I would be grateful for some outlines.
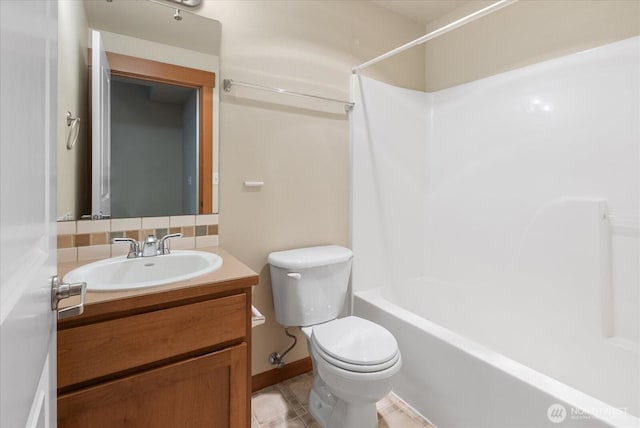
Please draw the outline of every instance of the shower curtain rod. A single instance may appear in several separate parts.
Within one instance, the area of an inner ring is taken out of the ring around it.
[[[422,44],[429,40],[433,39],[446,33],[493,12],[515,3],[518,0],[501,0],[462,18],[457,20],[403,45],[357,66],[352,69],[352,73],[356,74],[361,70],[415,46]]]
[[[225,92],[230,92],[232,86],[238,86],[271,92],[292,96],[325,101],[330,102],[343,104],[345,112],[350,112],[354,106],[353,102],[330,98],[309,94],[272,87],[265,86],[249,83],[236,81],[231,79],[223,79],[223,88]]]

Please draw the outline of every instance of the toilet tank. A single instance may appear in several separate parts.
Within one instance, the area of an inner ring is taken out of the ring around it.
[[[318,324],[337,318],[344,306],[353,255],[352,251],[339,245],[324,246],[303,248],[270,253],[268,259],[270,265],[273,295],[276,319],[282,326],[306,326]]]

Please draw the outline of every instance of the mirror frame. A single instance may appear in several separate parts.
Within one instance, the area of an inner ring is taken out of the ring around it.
[[[199,124],[199,172],[198,176],[199,184],[199,190],[198,194],[199,204],[198,214],[208,214],[213,213],[213,91],[215,87],[215,72],[206,71],[144,59],[111,52],[107,52],[107,56],[111,69],[111,75],[164,83],[197,89],[199,96],[198,116]],[[87,158],[90,165],[91,159],[91,133],[88,131]],[[88,117],[91,118],[91,103],[89,99]],[[91,49],[89,49],[89,69],[91,69]],[[91,172],[88,177],[89,183],[91,179]],[[90,130],[91,124],[89,119],[88,127]]]

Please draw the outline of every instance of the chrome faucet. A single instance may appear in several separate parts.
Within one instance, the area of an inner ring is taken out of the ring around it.
[[[147,257],[161,255],[170,253],[167,243],[168,239],[181,237],[183,233],[175,233],[173,234],[165,235],[159,240],[152,234],[147,236],[144,242],[142,243],[130,238],[113,238],[112,243],[128,242],[130,246],[129,252],[127,258]]]

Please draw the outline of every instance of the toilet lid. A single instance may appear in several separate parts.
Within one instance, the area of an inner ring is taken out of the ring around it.
[[[388,362],[394,358],[398,352],[397,342],[392,334],[383,327],[372,322],[355,316],[351,316],[315,326],[312,333],[314,343],[324,352],[335,359],[351,364],[360,365],[377,365]]]
[[[345,262],[349,260],[353,257],[353,253],[350,249],[335,245],[311,247],[289,250],[269,253],[268,262],[270,265],[286,269],[302,269],[335,264]]]

